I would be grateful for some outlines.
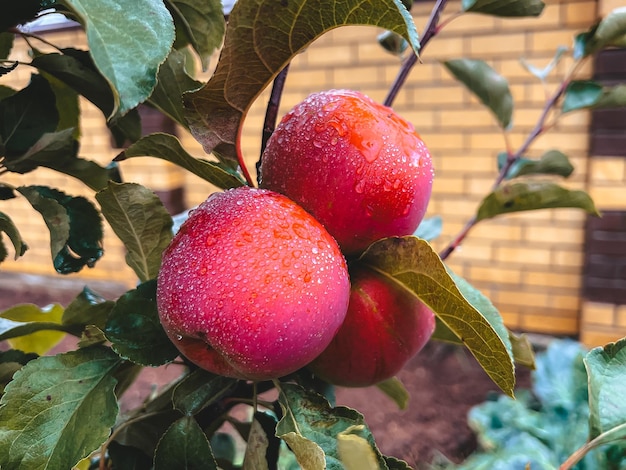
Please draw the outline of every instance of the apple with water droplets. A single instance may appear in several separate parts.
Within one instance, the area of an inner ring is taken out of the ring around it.
[[[243,187],[212,195],[191,213],[164,253],[157,286],[157,305],[161,322],[167,334],[183,355],[202,368],[221,375],[249,380],[265,380],[284,376],[305,366],[326,348],[341,325],[346,315],[350,289],[346,262],[337,244],[321,224],[303,209],[285,196],[266,190]]]
[[[348,90],[331,90],[312,94],[286,114],[269,140],[262,156],[260,186],[284,194],[299,204],[316,217],[336,239],[346,256],[358,255],[373,242],[381,238],[413,234],[424,216],[431,193],[433,174],[431,155],[412,125],[394,112],[391,108],[378,104],[360,92]]]
[[[435,327],[435,317],[433,312],[415,296],[394,280],[364,265],[354,265],[350,267],[351,291],[348,312],[341,328],[326,350],[308,366],[315,375],[335,385],[355,387],[369,386],[390,378],[397,374],[405,364],[423,348],[433,334]]]

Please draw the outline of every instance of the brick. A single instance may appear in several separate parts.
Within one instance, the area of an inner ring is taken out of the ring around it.
[[[575,33],[574,30],[563,29],[559,29],[555,31],[537,32],[529,35],[530,41],[530,50],[532,50],[534,54],[538,54],[542,51],[547,52],[552,57],[559,47],[570,47],[573,41],[573,37]]]
[[[605,345],[609,343],[617,341],[626,335],[626,330],[618,330],[620,331],[612,330],[608,331],[601,329],[591,328],[593,327],[587,328],[586,325],[582,325],[585,327],[581,332],[580,340],[586,347],[591,348]]]
[[[424,62],[422,63],[417,63],[411,70],[407,80],[407,86],[411,87],[416,83],[430,83],[439,82],[439,78],[441,75],[441,65],[437,62]],[[398,67],[385,67],[385,78],[388,83],[390,83],[396,78],[398,71]]]
[[[582,281],[580,274],[557,273],[552,268],[550,272],[532,270],[524,273],[524,284],[544,287],[549,289],[552,288],[564,288],[577,290],[580,288]],[[549,256],[549,251],[546,255]]]
[[[330,74],[328,70],[323,69],[317,70],[313,70],[295,67],[291,67],[287,76],[286,87],[293,89],[298,89],[303,88],[307,90],[314,89],[322,89],[329,88],[331,83],[342,81],[336,77],[339,74],[346,69],[337,69],[333,71],[332,80],[328,78]]]
[[[626,199],[624,196],[624,189],[623,185],[605,186],[598,186],[590,188],[589,193],[598,208],[609,207],[613,209],[617,209],[626,208]]]
[[[463,142],[463,138],[461,134],[457,133],[430,133],[424,132],[421,136],[431,152],[440,151],[450,149],[455,149],[462,148]],[[446,129],[447,132],[452,131],[452,129]]]
[[[545,315],[534,315],[524,314],[522,316],[521,327],[525,330],[545,333],[562,334],[576,334],[578,331],[578,322],[576,318],[561,317]]]
[[[312,67],[335,66],[344,65],[354,63],[356,56],[354,49],[351,45],[336,45],[332,47],[321,47],[314,43],[304,53],[307,65]]]
[[[435,178],[433,184],[433,192],[447,194],[464,194],[464,177],[447,177],[445,178]]]
[[[485,260],[489,260],[493,258],[493,249],[490,243],[486,243],[468,238],[465,243],[455,251],[455,256],[459,261],[470,260],[476,260],[480,261]]]
[[[581,246],[585,237],[581,226],[576,229],[556,227],[531,226],[527,228],[526,234],[530,242],[536,241],[547,242],[555,242],[561,244],[571,244]]]
[[[500,262],[509,263],[517,263],[525,265],[531,264],[540,265],[548,265],[550,262],[550,258],[546,254],[546,250],[538,247],[536,248],[529,248],[518,246],[498,246],[496,253],[496,257]]]
[[[469,41],[471,54],[477,56],[485,58],[491,56],[509,57],[513,54],[522,55],[526,49],[526,34],[503,34],[493,35],[475,36],[471,37]]]
[[[520,270],[503,267],[499,265],[492,265],[488,267],[473,265],[469,266],[469,274],[468,279],[473,282],[476,281],[490,282],[498,284],[500,283],[513,284],[520,284],[522,279],[522,273]]]
[[[560,24],[561,16],[559,5],[558,3],[554,4],[547,3],[539,17],[511,18],[505,18],[502,22],[502,28],[509,31],[556,28]]]
[[[519,329],[521,321],[521,316],[519,312],[509,311],[500,311],[500,314],[503,319],[504,323],[509,329],[514,330]]]
[[[598,4],[594,1],[585,1],[583,2],[579,2],[567,3],[562,5],[563,15],[563,23],[569,26],[589,26],[594,23],[597,17],[597,12]]]
[[[521,240],[523,236],[523,228],[517,224],[507,223],[496,223],[496,219],[492,221],[485,221],[478,224],[472,229],[470,237],[475,238],[508,241],[514,241]]]
[[[591,177],[594,185],[600,185],[614,183],[618,183],[623,184],[626,180],[626,159],[618,158],[593,158],[590,160],[591,166]]]
[[[506,305],[510,306],[515,305],[532,308],[536,307],[547,308],[548,302],[549,294],[537,292],[525,292],[518,289],[512,290],[501,289],[497,294],[497,305]]]
[[[435,168],[436,176],[438,171],[449,172],[456,172],[465,173],[470,170],[477,173],[491,173],[495,176],[495,170],[496,166],[495,161],[495,156],[488,154],[490,153],[474,152],[465,152],[459,156],[447,154],[439,163]]]
[[[582,267],[583,263],[583,257],[582,253],[576,251],[572,251],[560,249],[553,249],[552,252],[552,256],[551,263],[557,266],[568,267]]]
[[[467,109],[463,110],[442,110],[441,113],[442,122],[447,126],[451,126],[463,128],[475,129],[478,127],[486,127],[493,128],[496,126],[494,117],[485,109]]]
[[[421,86],[414,90],[414,102],[423,105],[431,105],[435,104],[440,106],[443,104],[448,104],[461,105],[464,101],[464,91],[461,86],[457,84],[443,87],[439,86]]]
[[[466,56],[469,51],[467,47],[467,40],[459,37],[447,37],[442,35],[434,38],[428,45],[425,53],[429,57],[436,58],[440,60],[454,59]]]
[[[563,310],[571,311],[573,312],[578,311],[581,303],[581,298],[577,295],[556,295],[552,293],[550,296],[549,306],[556,309]]]
[[[605,16],[613,10],[620,7],[624,6],[623,0],[604,0],[601,2],[599,2],[599,9],[598,14],[601,18]]]

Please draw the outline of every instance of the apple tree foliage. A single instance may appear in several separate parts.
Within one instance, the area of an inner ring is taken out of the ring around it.
[[[380,453],[360,412],[334,404],[332,388],[303,371],[269,382],[253,383],[217,376],[190,366],[182,376],[136,410],[120,415],[118,400],[142,369],[174,362],[178,354],[159,324],[155,299],[155,282],[162,252],[172,238],[174,223],[155,194],[143,186],[122,180],[117,163],[129,158],[148,157],[169,161],[223,189],[252,184],[238,148],[241,126],[252,103],[271,84],[278,99],[290,61],[321,35],[334,28],[357,24],[382,27],[381,45],[402,58],[397,81],[391,85],[386,102],[390,106],[412,67],[446,22],[439,23],[447,0],[437,0],[423,33],[419,35],[410,10],[411,0],[239,0],[225,19],[220,0],[25,0],[0,6],[0,76],[10,76],[18,67],[32,72],[29,83],[19,90],[0,83],[0,258],[28,256],[28,239],[1,206],[1,201],[23,197],[49,228],[52,266],[62,275],[95,265],[102,256],[103,220],[108,222],[127,250],[126,261],[141,283],[117,299],[106,299],[87,286],[65,309],[59,304],[43,309],[30,304],[18,305],[0,313],[0,340],[10,347],[0,351],[0,469],[114,468],[287,468],[296,461],[305,469],[406,469],[408,464]],[[526,63],[527,71],[543,82],[561,58],[569,53],[576,65],[549,97],[534,129],[518,150],[504,146],[494,163],[499,175],[463,231],[442,253],[436,253],[427,240],[437,236],[441,218],[426,220],[414,236],[376,241],[360,259],[401,284],[435,311],[438,326],[433,339],[464,344],[505,394],[513,397],[515,364],[533,365],[533,355],[527,339],[509,332],[491,301],[443,263],[479,221],[512,212],[571,206],[597,215],[594,204],[585,192],[568,190],[557,182],[574,171],[566,155],[555,149],[534,160],[526,155],[534,140],[546,130],[546,121],[577,110],[626,105],[626,88],[577,79],[578,67],[600,50],[626,44],[626,9],[620,8],[574,38],[571,50],[556,50],[554,59],[544,70]],[[567,461],[574,462],[594,447],[626,438],[626,408],[621,402],[626,343],[620,342],[592,350],[586,357],[590,419],[588,442]],[[481,60],[461,58],[444,62],[442,66],[485,105],[505,134],[512,128],[514,103],[506,80]],[[116,142],[132,144],[106,167],[81,154],[80,96],[94,104]],[[76,22],[86,35],[88,49],[43,47],[42,39],[19,26],[49,12],[57,12]],[[95,193],[91,200],[42,185],[13,186],[1,180],[4,173],[30,173],[42,166],[78,179]],[[206,155],[191,155],[175,136],[163,133],[140,136],[139,104],[158,109],[192,134],[203,145]],[[453,16],[482,14],[509,17],[539,16],[545,4],[540,0],[463,0]],[[218,48],[222,50],[214,72],[206,84],[190,77],[186,61],[194,54],[204,70]],[[408,398],[399,380],[391,379],[378,386],[402,407]],[[80,338],[75,351],[52,356],[45,353],[67,334]],[[27,39],[31,54],[26,62],[12,58],[13,43],[18,36]],[[236,450],[231,436],[218,431],[223,423],[230,422],[246,442],[245,451]],[[238,403],[254,404],[249,421],[238,421],[228,413]],[[268,123],[277,114],[277,99],[268,106]],[[272,390],[275,401],[265,402],[263,393]]]

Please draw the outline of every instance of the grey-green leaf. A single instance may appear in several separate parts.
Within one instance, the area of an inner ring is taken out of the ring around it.
[[[76,14],[86,31],[90,52],[98,69],[115,90],[115,105],[111,116],[124,114],[148,98],[155,86],[158,68],[168,55],[174,40],[174,25],[171,15],[163,3],[150,0],[62,0],[61,2]]]
[[[589,379],[590,432],[590,436],[592,439],[616,427],[626,424],[626,404],[623,399],[626,393],[626,382],[622,379],[626,373],[626,338],[614,343],[610,343],[605,346],[592,349],[585,358],[585,364]]]
[[[542,0],[462,0],[462,7],[463,11],[485,14],[502,17],[535,17],[541,14],[545,5]]]
[[[157,276],[161,261],[161,254],[172,238],[172,219],[155,193],[140,185],[132,183],[119,184],[110,182],[107,188],[96,194],[96,198],[100,205],[104,216],[127,249],[126,262],[135,272],[141,281],[147,281]]]
[[[432,217],[423,219],[414,234],[416,236],[430,242],[440,236],[442,229],[443,222],[441,216],[434,216]]]
[[[604,86],[591,80],[582,80],[578,81],[572,81],[568,86],[565,92],[562,107],[564,113],[587,108],[597,109],[602,108],[610,108],[626,106],[626,85]]]
[[[169,470],[173,469],[188,470],[200,469],[207,470],[217,470],[217,465],[206,436],[194,418],[190,416],[186,416],[173,423],[163,436],[156,449],[154,457],[154,470]]]
[[[194,415],[221,398],[230,390],[237,381],[236,379],[216,375],[201,369],[197,369],[188,375],[177,384],[173,392],[172,401],[175,408],[187,415]]]
[[[506,393],[512,396],[515,383],[514,367],[509,348],[488,320],[467,300],[439,257],[426,241],[412,236],[384,239],[371,245],[361,257],[360,261],[408,289],[430,308],[441,321],[460,338],[494,382]]]
[[[490,66],[485,61],[474,59],[456,59],[444,62],[445,66],[454,76],[458,80],[477,96],[482,103],[489,108],[497,119],[501,127],[507,129],[510,125],[512,120],[513,106],[513,100],[507,80],[499,74]]]
[[[499,187],[483,199],[476,216],[478,221],[496,216],[501,214],[524,211],[553,208],[580,208],[592,215],[600,215],[588,193],[583,191],[566,189],[554,183],[543,181],[530,181],[505,184]]]
[[[536,160],[521,157],[510,167],[505,179],[510,179],[525,175],[534,174],[556,175],[568,178],[575,169],[565,154],[557,150],[550,150],[542,155],[540,159]],[[503,152],[498,155],[498,167],[500,171],[505,164],[508,157],[507,152]]]
[[[16,373],[12,382],[7,385],[4,395],[0,401],[0,420],[3,424],[0,430],[0,467],[8,469],[69,469],[100,446],[108,437],[117,415],[118,407],[114,392],[115,382],[112,373],[119,363],[119,358],[107,348],[93,347],[50,357],[41,357],[30,362]]]
[[[223,164],[218,163],[196,158],[189,154],[182,146],[177,138],[169,134],[161,133],[155,133],[144,137],[117,156],[115,160],[120,161],[130,158],[144,156],[149,156],[169,161],[183,168],[222,189],[228,189],[238,187],[244,184],[238,175]]]
[[[0,212],[0,240],[2,240],[1,232],[4,232],[8,236],[12,243],[15,251],[14,259],[18,259],[19,257],[24,255],[28,247],[24,242],[17,228],[9,216],[4,213]],[[0,261],[2,261],[1,257]]]
[[[400,0],[347,0],[342,2],[310,0],[292,0],[288,2],[279,2],[275,0],[237,1],[230,15],[221,56],[215,72],[207,84],[198,91],[185,95],[184,100],[191,131],[209,154],[215,150],[223,159],[236,160],[235,145],[240,126],[249,108],[256,98],[289,61],[323,33],[339,26],[362,24],[377,26],[400,34],[407,39],[416,53],[420,47],[416,28],[412,18]]]

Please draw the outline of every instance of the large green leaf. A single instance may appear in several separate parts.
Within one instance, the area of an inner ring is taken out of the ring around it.
[[[214,150],[224,158],[235,159],[236,155],[235,145],[240,126],[252,102],[293,57],[326,31],[340,26],[360,24],[378,26],[398,33],[408,39],[416,54],[419,48],[418,36],[412,18],[400,0],[348,0],[340,2],[325,0],[292,0],[288,2],[277,2],[273,0],[240,0],[235,5],[230,15],[222,53],[215,73],[203,88],[195,92],[185,95],[185,104],[192,133],[202,144],[207,154]]]
[[[0,140],[3,144],[6,161],[2,163],[7,167],[14,157],[20,157],[41,138],[44,133],[55,131],[59,121],[59,117],[56,107],[56,97],[49,83],[39,75],[32,75],[30,84],[16,93],[0,101]]]
[[[108,81],[114,89],[115,104],[111,115],[123,115],[131,109],[147,99],[155,86],[158,67],[166,59],[174,40],[174,25],[171,15],[163,3],[150,0],[61,0],[61,3],[74,12],[85,28],[91,55],[99,71]]]
[[[497,119],[500,125],[504,128],[508,128],[511,124],[513,108],[513,99],[506,79],[500,75],[484,61],[475,59],[456,59],[443,62],[447,69],[453,74],[455,78],[461,82],[480,99],[481,102],[490,109]]]
[[[212,53],[220,46],[225,32],[225,20],[221,0],[166,0],[166,4],[169,8],[176,24],[177,34],[182,30],[189,42],[200,57],[203,71],[207,70]]]
[[[507,173],[506,179],[510,179],[525,175],[534,174],[547,174],[556,175],[564,177],[569,177],[575,169],[565,154],[557,150],[550,150],[542,155],[540,159],[536,160],[522,157],[515,161]],[[501,170],[507,161],[508,155],[505,151],[498,155],[498,169]]]
[[[574,58],[579,59],[594,53],[606,47],[612,46],[623,47],[626,35],[626,7],[619,7],[608,13],[604,18],[594,25],[587,31],[576,36],[574,46]]]
[[[217,470],[217,466],[208,439],[194,418],[190,416],[185,416],[176,421],[165,433],[159,443],[154,456],[154,470],[169,470],[173,469],[188,470],[198,469]]]
[[[605,86],[591,80],[571,81],[566,90],[563,99],[562,110],[564,113],[586,108],[591,108],[595,109],[602,108],[609,108],[626,106],[626,85]]]
[[[213,374],[202,369],[197,369],[189,374],[178,383],[173,391],[172,400],[174,407],[186,415],[194,415],[201,411],[207,406],[222,398],[233,386],[238,380]]]
[[[160,323],[156,302],[156,280],[151,280],[140,285],[135,289],[128,292],[119,298],[111,312],[104,331],[107,338],[111,341],[113,349],[122,357],[138,364],[149,366],[157,366],[172,362],[180,353],[169,339]]]
[[[181,125],[187,127],[188,125],[184,115],[184,111],[182,97],[184,93],[201,87],[202,83],[191,78],[186,72],[185,67],[186,54],[180,51],[172,50],[166,61],[159,68],[157,84],[148,102],[157,108]]]
[[[15,253],[14,259],[17,259],[25,253],[28,247],[24,242],[17,228],[9,217],[9,216],[1,212],[0,213],[0,243],[2,243],[2,232],[6,233],[14,247]],[[4,261],[7,254],[5,250],[5,255],[0,257],[0,262]]]
[[[53,263],[57,272],[64,274],[78,271],[85,266],[92,267],[103,254],[102,245],[103,230],[100,216],[93,204],[83,197],[75,197],[69,196],[60,191],[42,186],[25,186],[16,188],[42,216],[50,232],[50,240]]]
[[[626,383],[623,379],[626,375],[626,338],[614,343],[610,343],[605,346],[592,349],[585,358],[585,364],[589,379],[590,432],[591,438],[595,438],[601,434],[607,432],[616,427],[626,424],[626,404],[623,398],[626,393]]]
[[[592,200],[586,192],[578,190],[569,190],[554,183],[543,181],[531,181],[503,184],[483,199],[476,216],[478,221],[496,216],[501,214],[524,211],[553,208],[580,208],[593,215],[599,215]]]
[[[129,158],[144,156],[149,156],[169,161],[184,168],[194,174],[222,189],[228,189],[238,187],[244,184],[237,174],[233,172],[226,166],[219,163],[212,162],[202,159],[198,159],[189,154],[182,146],[177,138],[169,134],[159,133],[155,133],[144,137],[117,156],[115,161],[122,161]]]
[[[510,347],[484,315],[467,299],[448,272],[446,267],[427,241],[411,236],[398,238],[389,238],[376,242],[361,256],[360,261],[395,282],[399,283],[414,294],[432,310],[440,321],[460,338],[494,382],[506,393],[512,396],[515,383],[514,366],[510,351]]]
[[[462,7],[463,11],[486,14],[495,16],[506,17],[527,17],[531,16],[535,17],[541,14],[545,5],[542,0],[462,0]]]
[[[8,469],[69,469],[100,446],[107,438],[117,416],[118,406],[114,393],[115,381],[111,374],[119,363],[119,358],[108,348],[92,347],[51,357],[41,357],[30,362],[16,373],[12,382],[7,385],[4,395],[0,401],[0,449],[0,467]]]
[[[285,441],[296,456],[299,463],[303,468],[316,469],[343,470],[338,448],[338,435],[356,426],[363,426],[362,435],[369,445],[369,450],[373,452],[380,467],[385,468],[384,459],[378,450],[361,414],[354,410],[346,407],[339,407],[331,408],[329,404],[322,396],[315,393],[306,391],[298,385],[286,383],[276,383],[279,390],[279,403],[283,411],[283,416],[276,428],[276,435]]]
[[[110,182],[107,188],[96,194],[96,198],[100,205],[104,216],[127,249],[126,262],[135,272],[141,281],[145,282],[157,276],[161,261],[161,254],[172,238],[172,220],[157,195],[143,186],[132,183],[119,184]]]
[[[12,347],[29,353],[44,354],[61,341],[66,334],[55,330],[60,329],[62,315],[64,310],[62,306],[56,304],[41,308],[32,304],[19,304],[0,313],[0,338],[5,339],[10,338],[9,342]]]

